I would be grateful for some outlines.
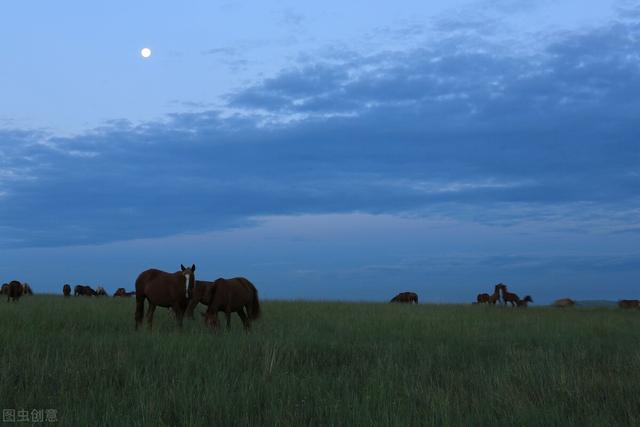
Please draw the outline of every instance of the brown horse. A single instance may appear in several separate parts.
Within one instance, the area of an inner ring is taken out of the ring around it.
[[[532,297],[528,295],[523,298],[525,299],[519,299],[516,303],[517,307],[521,307],[526,308],[528,305],[528,303],[533,303]]]
[[[119,288],[114,292],[113,297],[130,297],[134,295],[135,295],[135,291],[130,292],[126,292],[125,288]]]
[[[7,283],[3,283],[0,289],[0,294],[3,295],[8,294],[9,290],[9,284]]]
[[[418,296],[416,293],[412,292],[402,292],[397,295],[391,299],[390,303],[408,303],[410,304],[414,302],[418,305]]]
[[[480,293],[482,294],[478,294],[477,297],[476,303],[480,304],[483,303],[489,303],[491,297],[492,296],[487,293]]]
[[[562,308],[571,307],[575,306],[575,301],[569,298],[563,298],[555,301],[552,305],[554,307]]]
[[[252,320],[258,319],[260,315],[260,305],[258,297],[258,291],[248,279],[241,277],[230,279],[219,278],[213,284],[210,301],[204,319],[206,324],[215,332],[218,327],[218,311],[225,311],[227,329],[230,329],[231,312],[236,312],[241,319],[246,331],[250,330]]]
[[[147,321],[150,330],[152,326],[153,316],[156,306],[169,307],[173,309],[179,326],[181,327],[184,312],[187,306],[188,298],[188,289],[195,281],[195,271],[196,267],[194,263],[191,268],[187,268],[181,265],[181,271],[170,273],[155,269],[150,269],[142,272],[135,281],[136,295],[135,328],[138,329],[142,322],[144,311],[144,303],[148,298],[149,306],[147,313]]]
[[[494,289],[494,293],[490,295],[490,294],[486,293],[478,294],[477,299],[477,303],[486,303],[495,304],[500,301],[501,291],[501,284],[497,284]]]
[[[11,281],[8,285],[7,302],[8,302],[12,301],[17,302],[22,295],[23,291],[23,285],[18,281],[13,280],[15,281]]]
[[[71,287],[69,284],[65,284],[64,286],[63,284],[63,293],[64,297],[69,297],[71,293]]]
[[[620,300],[618,303],[618,307],[623,309],[640,308],[640,300]]]
[[[494,292],[490,297],[489,302],[494,305],[498,302],[500,301],[501,293],[501,288],[499,285],[501,284],[494,286]]]
[[[92,288],[90,286],[80,285],[76,285],[74,288],[74,296],[97,296],[97,292]]]
[[[498,283],[500,284],[496,285],[496,289],[500,288],[502,292],[502,300],[505,305],[509,302],[512,306],[516,306],[518,301],[520,300],[520,299],[517,294],[509,292],[506,285],[502,283]]]
[[[185,317],[193,319],[193,314],[196,306],[200,303],[208,306],[211,300],[215,282],[196,280],[194,286],[189,289],[189,302],[185,313]],[[244,279],[242,278],[235,278],[229,280]],[[217,280],[225,280],[221,278]]]
[[[24,283],[22,284],[23,288],[23,295],[30,296],[34,295],[33,294],[33,291],[31,287],[28,283]]]

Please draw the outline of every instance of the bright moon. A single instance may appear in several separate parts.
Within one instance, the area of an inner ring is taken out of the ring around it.
[[[150,49],[145,47],[146,48],[141,49],[140,53],[142,57],[147,58],[149,58],[151,55],[151,51]]]

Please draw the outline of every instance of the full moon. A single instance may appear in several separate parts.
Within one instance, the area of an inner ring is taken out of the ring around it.
[[[141,49],[140,53],[142,57],[147,58],[149,58],[151,55],[151,49],[144,47],[146,48]]]

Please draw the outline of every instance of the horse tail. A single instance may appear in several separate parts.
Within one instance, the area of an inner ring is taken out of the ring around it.
[[[251,313],[248,312],[250,319],[254,320],[259,318],[261,313],[259,300],[258,296],[258,292],[255,286],[248,279],[244,279],[253,292],[252,301],[252,306]]]

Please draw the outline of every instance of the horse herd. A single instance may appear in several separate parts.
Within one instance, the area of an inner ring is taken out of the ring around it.
[[[170,273],[155,269],[150,269],[140,273],[135,282],[135,291],[129,293],[123,288],[118,288],[112,297],[136,297],[136,305],[134,317],[136,331],[142,324],[145,316],[144,311],[145,302],[149,303],[145,318],[151,330],[155,310],[157,306],[169,308],[181,328],[185,316],[192,319],[194,311],[199,303],[208,307],[203,315],[205,324],[215,332],[218,328],[218,312],[223,311],[226,317],[226,327],[230,328],[231,313],[237,313],[247,331],[251,328],[251,321],[258,319],[260,315],[260,305],[257,288],[245,277],[237,277],[229,279],[219,278],[212,282],[196,280],[195,275],[196,267],[194,263],[190,268],[182,265],[180,271]],[[504,283],[497,283],[492,294],[486,293],[478,294],[474,304],[495,304],[501,301],[505,306],[508,302],[512,306],[525,308],[534,300],[528,295],[521,299],[517,294],[510,292]],[[30,285],[15,280],[2,285],[1,294],[7,296],[7,301],[16,301],[23,295],[34,295]],[[74,296],[107,296],[104,287],[99,287],[95,290],[85,285],[76,285],[73,290]],[[390,303],[399,303],[418,304],[418,295],[414,292],[402,292],[391,299]],[[575,306],[575,301],[569,298],[564,298],[555,301],[551,306],[563,308]],[[640,300],[621,300],[617,303],[620,308],[640,308]],[[66,283],[63,287],[63,295],[68,298],[71,294],[71,286]]]
[[[494,291],[492,294],[484,293],[478,294],[475,304],[479,304],[483,303],[490,304],[496,304],[497,302],[501,302],[506,305],[508,302],[513,306],[526,308],[528,304],[533,302],[533,299],[528,295],[521,300],[517,294],[508,291],[507,286],[501,282],[494,286]]]
[[[33,295],[32,289],[28,283],[22,283],[16,280],[11,281],[11,282],[3,284],[0,289],[0,294],[7,295],[7,301],[17,301],[21,296],[26,295]]]

